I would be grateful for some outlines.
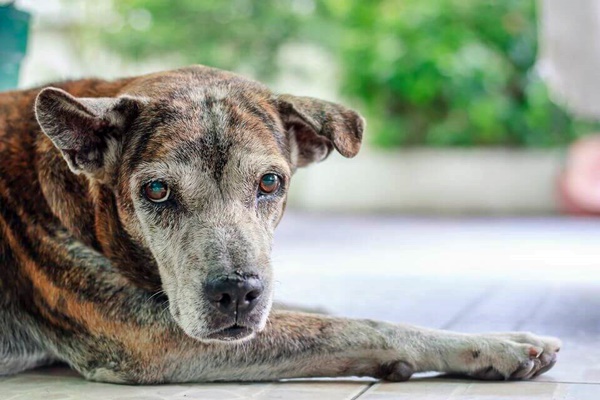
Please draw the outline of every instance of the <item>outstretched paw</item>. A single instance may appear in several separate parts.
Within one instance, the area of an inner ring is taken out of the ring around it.
[[[482,335],[482,350],[476,350],[478,354],[474,363],[478,366],[467,375],[478,379],[489,380],[524,380],[534,378],[550,370],[555,364],[557,360],[557,355],[561,345],[560,340],[550,337],[542,337],[527,333],[502,333],[496,334]]]

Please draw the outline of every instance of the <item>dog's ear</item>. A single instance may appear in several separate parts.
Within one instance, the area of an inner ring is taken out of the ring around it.
[[[324,160],[334,148],[345,157],[354,157],[360,149],[365,122],[363,118],[355,112],[338,104],[333,103],[313,98],[288,95],[280,95],[276,99],[279,112],[289,136],[292,149],[292,157],[296,167],[302,167],[311,163]]]
[[[93,177],[98,177],[108,168],[117,162],[123,131],[139,112],[142,100],[137,98],[124,96],[111,98],[77,98],[58,88],[49,87],[44,89],[38,94],[35,104],[35,113],[38,122],[43,131],[60,151],[73,172],[86,174]]]

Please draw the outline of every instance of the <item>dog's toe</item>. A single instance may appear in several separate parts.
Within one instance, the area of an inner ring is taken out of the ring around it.
[[[532,378],[534,378],[542,374],[543,374],[553,368],[557,361],[557,354],[555,353],[550,353],[546,354],[543,354],[540,358],[540,365],[539,367],[532,376]]]
[[[533,359],[522,362],[518,369],[511,374],[509,379],[514,380],[527,379],[535,370],[536,364]]]

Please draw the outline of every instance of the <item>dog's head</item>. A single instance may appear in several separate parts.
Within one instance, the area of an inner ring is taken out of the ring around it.
[[[264,328],[271,304],[273,288],[270,255],[273,232],[283,213],[291,177],[295,169],[326,158],[333,148],[348,158],[359,151],[363,129],[363,119],[356,113],[339,105],[310,98],[273,94],[263,86],[233,74],[205,67],[190,68],[136,78],[122,89],[119,96],[107,98],[77,98],[60,89],[46,88],[39,93],[35,106],[39,125],[61,152],[73,173],[82,174],[112,190],[117,205],[118,219],[129,235],[148,251],[156,261],[173,318],[189,336],[203,340],[241,340]]]

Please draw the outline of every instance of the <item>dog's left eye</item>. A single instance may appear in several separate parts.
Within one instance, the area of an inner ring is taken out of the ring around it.
[[[281,178],[277,175],[273,173],[269,173],[262,176],[259,183],[259,193],[265,195],[274,193],[278,190],[281,185]]]
[[[170,190],[168,186],[165,182],[159,181],[154,181],[147,183],[144,187],[144,193],[147,199],[151,201],[156,203],[160,203],[165,201],[169,199],[170,194]]]

